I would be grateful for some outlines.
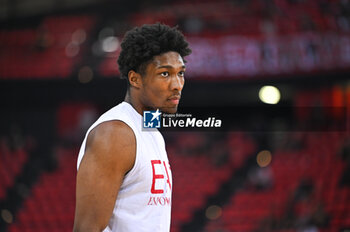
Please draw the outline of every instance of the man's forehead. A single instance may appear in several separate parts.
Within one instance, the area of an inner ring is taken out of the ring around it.
[[[184,62],[180,54],[176,52],[170,51],[154,57],[153,62],[152,62],[156,67],[161,66],[169,66],[167,65],[174,66],[184,66]]]

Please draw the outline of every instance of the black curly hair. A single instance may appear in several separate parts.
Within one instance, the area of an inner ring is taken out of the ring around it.
[[[164,24],[156,23],[157,24],[145,25],[140,27],[136,27],[127,32],[121,44],[122,49],[118,59],[118,62],[121,78],[128,80],[128,74],[131,69],[141,74],[144,74],[146,68],[150,61],[152,61],[153,57],[170,51],[174,51],[180,54],[182,58],[188,55],[192,52],[187,41],[185,39],[183,34],[175,27],[172,28]]]

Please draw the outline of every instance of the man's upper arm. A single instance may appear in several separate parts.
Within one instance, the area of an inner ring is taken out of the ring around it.
[[[90,132],[87,139],[85,153],[78,170],[76,188],[76,207],[74,227],[74,231],[102,231],[107,225],[112,214],[117,195],[125,175],[134,165],[136,154],[136,141],[135,136],[131,128],[121,121],[109,121],[100,124]]]

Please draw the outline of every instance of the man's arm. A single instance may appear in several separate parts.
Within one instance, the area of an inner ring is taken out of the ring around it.
[[[74,228],[74,232],[83,231],[102,231],[107,225],[112,214],[116,199],[125,174],[132,169],[135,161],[136,153],[136,141],[135,136],[131,128],[121,121],[109,121],[100,124],[89,133],[86,144],[85,154],[82,160],[77,174],[76,191],[76,206]]]

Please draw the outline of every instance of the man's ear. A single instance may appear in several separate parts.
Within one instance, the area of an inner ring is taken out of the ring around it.
[[[140,87],[142,83],[141,78],[142,78],[140,74],[132,70],[130,70],[128,74],[128,78],[130,85],[136,88],[140,88]]]

